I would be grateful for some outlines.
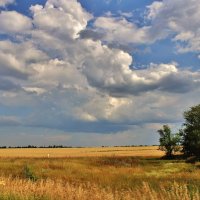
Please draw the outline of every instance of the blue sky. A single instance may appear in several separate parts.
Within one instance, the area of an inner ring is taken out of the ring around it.
[[[56,144],[80,146],[157,144],[159,137],[156,131],[164,124],[169,124],[174,131],[178,130],[183,122],[183,112],[191,106],[199,103],[200,73],[199,69],[200,53],[200,23],[198,18],[200,10],[199,0],[165,0],[161,1],[145,0],[136,1],[130,0],[40,0],[23,1],[19,0],[0,0],[0,128],[0,145],[49,145]]]

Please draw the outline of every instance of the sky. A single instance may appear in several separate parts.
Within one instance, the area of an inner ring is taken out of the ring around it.
[[[175,133],[184,123],[183,112],[200,102],[200,19],[200,7],[199,0],[106,0],[0,0],[0,146],[39,145],[92,146],[135,145],[147,145],[158,144],[159,138],[157,131],[164,124],[168,124]]]

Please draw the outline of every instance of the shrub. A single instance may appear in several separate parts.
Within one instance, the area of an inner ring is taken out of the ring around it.
[[[23,168],[23,173],[25,177],[26,178],[30,180],[35,181],[38,179],[36,175],[34,173],[28,166],[29,165],[25,165],[24,170]]]

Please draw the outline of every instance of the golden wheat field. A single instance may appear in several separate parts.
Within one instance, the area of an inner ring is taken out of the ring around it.
[[[165,154],[155,146],[148,146],[146,147],[111,147],[77,148],[72,148],[50,149],[46,148],[28,149],[0,149],[0,200],[79,200],[158,200],[200,200],[200,163],[193,164],[187,163],[180,156],[173,160],[166,160],[161,157]]]
[[[14,148],[0,149],[0,157],[50,157],[54,158],[65,157],[89,157],[94,156],[92,157],[101,156],[139,156],[152,157],[162,156],[164,155],[163,151],[158,150],[157,146],[146,146],[142,147],[101,147],[79,148]]]

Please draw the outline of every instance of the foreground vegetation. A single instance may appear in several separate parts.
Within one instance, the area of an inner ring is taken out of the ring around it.
[[[177,199],[200,199],[200,163],[193,164],[187,163],[179,157],[174,160],[170,160],[160,159],[159,153],[164,153],[155,149],[155,147],[132,147],[131,152],[129,147],[115,148],[97,148],[85,149],[88,155],[93,156],[84,156],[64,157],[41,157],[38,153],[38,157],[30,157],[26,152],[24,157],[19,157],[13,156],[7,157],[4,155],[0,160],[0,199],[42,199],[46,200],[55,199],[72,199],[76,200],[83,199],[91,199],[95,200],[100,199],[110,200],[137,199],[137,200],[144,199]],[[72,149],[62,149],[62,151],[75,151]],[[95,155],[89,153],[90,150],[94,151],[96,149]],[[150,151],[152,155],[148,154],[145,156],[146,151]],[[117,156],[126,152],[129,155]],[[55,148],[55,152],[59,150]]]
[[[29,200],[33,199],[42,200],[54,199],[65,200],[105,200],[137,200],[141,199],[146,200],[166,200],[164,199],[183,200],[181,199],[187,200],[191,199],[195,200],[199,200],[199,192],[197,187],[194,187],[191,191],[186,184],[180,184],[174,183],[168,187],[160,186],[156,190],[146,182],[143,182],[142,186],[137,188],[133,190],[113,190],[110,188],[105,189],[98,186],[94,184],[86,183],[88,184],[73,184],[60,181],[50,181],[50,180],[35,182],[27,181],[19,179],[3,179],[5,180],[1,183],[6,185],[0,186],[0,199],[8,199],[12,200],[25,199]]]

